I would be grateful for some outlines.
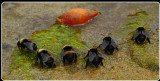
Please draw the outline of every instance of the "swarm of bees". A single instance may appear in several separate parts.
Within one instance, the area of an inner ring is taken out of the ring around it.
[[[94,48],[89,49],[89,50],[87,54],[84,58],[85,59],[87,58],[85,67],[86,69],[88,65],[93,65],[97,68],[100,65],[104,66],[103,63],[103,59],[106,59],[103,53],[102,55],[97,49],[98,48],[101,47],[105,53],[110,54],[108,55],[112,55],[116,49],[118,52],[118,48],[116,44],[111,37],[105,37],[104,36],[103,41],[97,48]],[[19,49],[21,52],[25,49],[26,49],[31,52],[35,52],[36,51],[37,53],[36,58],[36,63],[39,63],[43,69],[43,67],[55,68],[57,66],[55,62],[55,57],[57,57],[53,54],[49,52],[45,49],[40,49],[37,51],[37,45],[30,40],[26,39],[20,39],[17,43],[17,45]],[[63,63],[63,65],[69,64],[70,65],[77,62],[77,55],[79,54],[72,46],[68,45],[67,45],[62,48],[62,52],[60,53],[61,59]],[[147,40],[150,44],[150,39],[148,31],[147,33],[144,27],[139,27],[135,30],[137,31],[133,34],[132,40],[136,40],[134,41],[138,44],[144,44],[145,40]]]

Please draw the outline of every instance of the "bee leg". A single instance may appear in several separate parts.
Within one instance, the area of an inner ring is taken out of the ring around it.
[[[18,46],[18,48],[22,55],[22,51],[21,47]]]
[[[96,68],[98,68],[98,65],[96,65]]]
[[[35,52],[31,52],[32,56],[34,53]]]
[[[40,60],[41,67],[43,68],[44,66],[42,60]]]
[[[118,50],[118,48],[116,47],[117,52]]]
[[[44,68],[43,62],[41,65],[42,68]]]
[[[21,52],[21,47],[18,46],[19,51]]]
[[[82,59],[84,59],[88,56],[86,56]]]
[[[103,63],[102,60],[100,64],[103,66]]]
[[[52,66],[54,69],[56,66],[56,64],[54,62]]]
[[[103,64],[102,60],[101,62],[101,64],[104,68],[105,66]]]
[[[74,61],[76,64],[77,60],[77,55],[75,53],[75,59]]]
[[[65,67],[65,57],[63,57],[63,64]]]
[[[134,37],[132,37],[131,40],[134,40]]]
[[[148,38],[147,39],[147,40],[150,44],[150,39]]]
[[[84,59],[89,56],[89,51],[88,54],[82,59]]]
[[[19,51],[20,49],[20,47],[18,46]]]
[[[35,58],[36,59],[35,64],[39,63],[38,62],[38,57],[36,55]]]
[[[96,48],[98,48],[103,44],[101,44]]]
[[[89,62],[89,58],[86,63],[85,70],[87,67]]]
[[[139,43],[137,39],[134,41],[137,43]]]

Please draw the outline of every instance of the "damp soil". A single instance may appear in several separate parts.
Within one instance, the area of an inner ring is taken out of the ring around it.
[[[20,52],[17,47],[15,47],[12,54],[9,58],[12,62],[9,64],[8,73],[2,76],[3,79],[12,80],[49,80],[131,80],[157,80],[159,77],[159,53],[158,49],[159,43],[159,38],[157,26],[153,25],[154,21],[157,18],[153,14],[140,8],[136,8],[135,12],[134,12],[126,16],[125,23],[117,28],[108,33],[103,31],[96,33],[102,28],[96,28],[97,30],[91,28],[96,26],[94,23],[102,16],[98,16],[92,21],[81,27],[73,27],[58,23],[57,22],[47,28],[34,32],[26,38],[30,39],[37,44],[39,50],[41,48],[46,49],[53,54],[57,56],[56,62],[60,64],[55,68],[41,68],[39,64],[35,64],[35,59],[36,53],[31,53],[26,50],[24,53]],[[86,62],[83,58],[87,53],[90,48],[98,46],[102,41],[105,36],[111,36],[118,46],[119,50],[115,51],[113,55],[108,55],[100,49],[99,51],[105,55],[108,59],[103,60],[104,66],[100,66],[97,68],[91,66],[86,69],[84,69]],[[64,66],[59,59],[60,59],[60,53],[64,45],[70,45],[74,48],[81,53],[78,57],[78,61],[76,64]],[[150,38],[151,42],[150,44],[146,41],[143,45],[139,45],[134,42],[131,38],[135,31],[139,26],[143,26],[150,34]],[[91,27],[90,31],[87,29]]]

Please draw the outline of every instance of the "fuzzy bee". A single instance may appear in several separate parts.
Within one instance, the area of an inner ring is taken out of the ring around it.
[[[90,64],[92,64],[97,68],[99,64],[103,66],[103,58],[107,59],[102,55],[102,54],[98,52],[97,48],[93,48],[89,50],[88,53],[84,58],[84,59],[87,58],[88,58],[86,62],[86,64],[85,68],[88,68],[86,67]]]
[[[111,37],[106,37],[102,40],[104,41],[98,46],[100,47],[101,46],[104,51],[109,54],[113,54],[114,50],[116,49],[118,51],[117,45],[116,44],[112,39]]]
[[[68,64],[72,64],[73,62],[76,63],[77,61],[77,54],[78,54],[71,46],[67,45],[65,46],[64,46],[61,53],[61,57],[64,65],[66,65],[66,62],[68,62]]]
[[[146,39],[147,39],[147,40],[150,44],[150,38],[148,32],[146,32],[146,30],[142,27],[138,27],[136,30],[136,31],[133,36],[132,39],[134,39],[136,43],[141,44],[143,44]]]
[[[50,68],[54,67],[52,68],[56,67],[55,60],[54,61],[55,57],[55,56],[47,51],[48,50],[43,49],[39,49],[37,52],[36,61],[36,63],[40,63],[42,68],[45,66]]]
[[[21,51],[26,48],[30,51],[32,52],[37,51],[37,45],[30,40],[26,39],[20,39],[17,43],[17,45],[20,51],[21,49]]]

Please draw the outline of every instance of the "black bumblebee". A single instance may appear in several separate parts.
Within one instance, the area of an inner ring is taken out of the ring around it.
[[[68,64],[72,64],[73,60],[76,64],[77,60],[77,54],[78,54],[71,46],[67,45],[65,46],[64,46],[61,53],[61,57],[63,61],[64,66],[65,65],[67,60]]]
[[[116,44],[112,39],[111,37],[105,37],[103,40],[102,44],[99,45],[99,47],[102,46],[102,48],[105,52],[109,54],[113,54],[114,50],[116,49],[118,51],[117,45]]]
[[[148,32],[146,32],[146,30],[142,27],[138,27],[136,30],[136,31],[133,36],[132,39],[135,39],[135,42],[139,44],[143,44],[146,39],[147,39],[147,40],[150,44],[150,40]]]
[[[93,48],[89,50],[88,53],[84,58],[84,59],[88,57],[85,68],[88,68],[86,67],[90,64],[92,64],[97,68],[99,64],[103,66],[103,62],[102,61],[104,57],[101,53],[98,52],[97,48]]]
[[[20,39],[17,43],[17,45],[20,51],[21,49],[21,51],[26,48],[30,51],[32,52],[37,51],[37,45],[31,41],[27,39]]]
[[[56,67],[55,60],[54,61],[55,56],[47,51],[48,50],[42,49],[40,49],[37,51],[36,62],[40,63],[42,68],[45,66],[51,68],[53,67],[54,69]]]

